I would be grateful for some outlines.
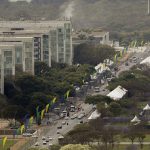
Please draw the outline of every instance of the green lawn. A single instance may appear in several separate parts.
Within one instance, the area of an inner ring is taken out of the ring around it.
[[[14,140],[7,140],[7,141],[4,148],[3,149],[2,142],[1,140],[0,145],[0,150],[7,150],[7,148],[11,147],[13,145],[18,141]]]
[[[126,150],[128,146],[126,145],[118,145],[120,146],[114,146],[116,147],[112,150]],[[136,150],[150,150],[150,145],[144,145],[143,149],[140,148],[140,146],[137,146],[138,149]]]
[[[127,138],[123,138],[123,137],[118,135],[117,138],[120,142],[130,142],[132,141]],[[144,142],[150,142],[150,134],[147,134],[145,140],[144,138]],[[139,140],[135,139],[135,142]],[[149,148],[149,150],[150,150],[150,149]]]

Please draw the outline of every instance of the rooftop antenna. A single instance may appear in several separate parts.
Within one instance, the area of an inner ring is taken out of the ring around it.
[[[150,0],[148,0],[148,16],[150,13]]]

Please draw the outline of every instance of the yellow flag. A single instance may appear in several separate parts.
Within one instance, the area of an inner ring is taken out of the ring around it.
[[[33,121],[33,120],[34,119],[32,115],[29,120],[29,124],[32,125]]]
[[[117,59],[118,55],[116,53],[114,57],[114,62],[117,62]]]
[[[22,135],[24,128],[25,130],[25,126],[23,124],[20,129]]]
[[[41,112],[41,121],[43,119],[45,110],[44,108]]]
[[[103,69],[107,68],[106,67],[106,64],[104,62],[103,64]]]
[[[5,136],[2,141],[3,147],[3,149],[5,145],[7,140],[7,136]]]
[[[69,89],[66,93],[66,98],[68,99],[70,92],[70,91]]]
[[[137,45],[137,41],[135,39],[134,46],[135,48]]]
[[[50,104],[47,104],[45,109],[46,111],[47,114]]]
[[[56,97],[54,97],[52,101],[53,103],[53,105],[56,101]]]
[[[144,44],[144,41],[141,41],[141,46],[145,45]]]
[[[120,51],[120,57],[124,56],[123,55],[123,51],[121,49]]]

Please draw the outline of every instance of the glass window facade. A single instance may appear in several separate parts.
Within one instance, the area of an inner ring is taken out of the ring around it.
[[[50,59],[50,55],[49,57],[50,53],[49,42],[49,35],[43,35],[43,61],[47,64],[49,65],[51,60]]]
[[[33,41],[32,40],[30,41],[26,42],[28,41],[24,42],[25,46],[25,51],[24,55],[25,67],[24,65],[25,69],[25,72],[28,72],[33,73],[34,67],[34,62],[33,64],[34,57],[33,59],[34,54],[33,56],[34,50],[33,45]]]

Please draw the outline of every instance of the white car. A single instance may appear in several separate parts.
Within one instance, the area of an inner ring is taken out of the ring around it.
[[[32,138],[38,138],[38,136],[36,135],[32,135]]]
[[[63,120],[62,125],[65,125],[66,123],[66,121],[64,121]]]
[[[43,141],[43,145],[46,145],[48,143],[45,141]]]
[[[63,119],[68,120],[69,120],[69,117],[66,117]]]
[[[77,114],[73,114],[75,115],[71,116],[71,119],[73,119],[77,118]]]
[[[60,131],[58,129],[56,133],[59,134],[60,134]]]
[[[39,143],[37,142],[36,141],[35,146],[39,146]]]
[[[49,136],[48,138],[51,142],[53,139],[53,138]]]
[[[31,137],[33,135],[30,133],[23,133],[23,136],[26,137]]]
[[[85,115],[85,113],[81,113],[78,117],[78,119],[82,119]]]
[[[50,143],[49,142],[49,146],[52,146],[54,144]]]

